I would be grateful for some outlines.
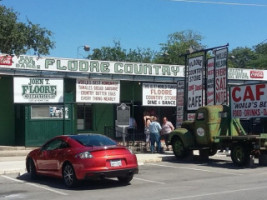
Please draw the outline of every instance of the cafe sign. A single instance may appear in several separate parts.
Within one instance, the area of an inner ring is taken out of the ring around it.
[[[62,103],[63,101],[63,79],[49,78],[24,77],[14,77],[14,103]]]

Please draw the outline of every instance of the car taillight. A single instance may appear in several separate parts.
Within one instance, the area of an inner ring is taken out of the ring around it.
[[[88,151],[84,152],[83,152],[76,155],[75,157],[78,158],[82,159],[93,158],[92,154]]]

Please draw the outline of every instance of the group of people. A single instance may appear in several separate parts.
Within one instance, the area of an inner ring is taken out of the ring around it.
[[[174,130],[174,128],[173,124],[169,121],[168,121],[167,117],[163,117],[162,121],[163,121],[162,125],[160,125],[156,116],[152,116],[146,115],[144,117],[144,122],[145,128],[144,132],[146,136],[146,144],[147,148],[150,146],[151,153],[154,153],[156,149],[157,151],[158,153],[162,153],[163,151],[162,147],[161,146],[161,136],[164,138],[167,149],[168,151],[168,144],[167,142],[170,132]],[[156,148],[155,147],[155,142],[156,144]]]

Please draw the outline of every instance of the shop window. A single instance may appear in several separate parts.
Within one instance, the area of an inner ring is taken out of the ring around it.
[[[92,130],[93,119],[92,112],[92,105],[77,105],[77,129],[80,130]]]
[[[35,105],[31,106],[31,119],[59,119],[57,118],[63,119],[64,116],[63,115],[64,106],[60,105]],[[65,107],[65,119],[68,119],[69,117],[68,107]]]

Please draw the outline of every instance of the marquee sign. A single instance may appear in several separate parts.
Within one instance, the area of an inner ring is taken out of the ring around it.
[[[62,103],[63,101],[63,79],[47,78],[25,77],[14,77],[14,90],[14,103]]]
[[[21,69],[41,71],[71,72],[90,73],[116,74],[125,75],[139,75],[154,76],[177,77],[184,77],[184,66],[178,65],[157,64],[145,63],[137,63],[121,62],[105,61],[82,59],[52,58],[22,55],[17,57],[16,56],[12,57],[11,56],[7,57],[5,55],[1,56],[0,54],[0,68],[13,69]]]

